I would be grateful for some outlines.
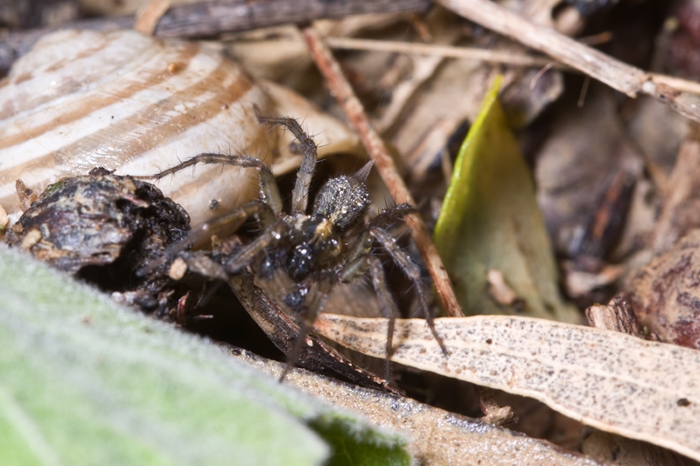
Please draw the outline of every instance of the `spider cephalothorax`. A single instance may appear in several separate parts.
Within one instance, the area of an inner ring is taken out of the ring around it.
[[[370,162],[357,173],[350,176],[341,176],[328,180],[321,188],[317,195],[311,215],[298,214],[290,219],[289,232],[285,242],[290,249],[285,266],[286,272],[294,281],[299,282],[307,278],[312,271],[332,264],[342,257],[345,248],[344,233],[362,221],[370,202],[369,193],[365,185],[366,179],[372,164]]]
[[[260,197],[227,214],[209,221],[197,229],[184,241],[173,246],[166,256],[171,256],[183,250],[188,244],[204,238],[223,225],[236,230],[248,217],[255,216],[261,227],[261,233],[222,262],[225,273],[233,274],[247,266],[252,266],[261,278],[269,278],[279,271],[285,272],[295,284],[282,300],[295,312],[303,316],[301,333],[295,348],[288,356],[293,361],[301,347],[305,335],[312,326],[316,316],[322,309],[334,285],[351,281],[369,272],[381,307],[386,315],[393,318],[396,314],[395,305],[387,288],[381,263],[371,252],[375,243],[384,248],[399,267],[414,284],[422,311],[429,317],[427,299],[428,291],[421,280],[419,268],[397,244],[386,228],[391,221],[412,211],[409,205],[403,204],[384,211],[370,220],[366,220],[368,208],[371,203],[366,181],[372,167],[371,161],[354,174],[330,178],[318,191],[311,212],[307,213],[309,189],[317,158],[316,145],[294,119],[257,116],[261,123],[283,125],[296,136],[303,156],[293,192],[290,211],[285,213],[277,184],[269,168],[259,159],[241,155],[201,154],[159,174],[156,179],[198,163],[219,163],[254,168],[260,173]],[[391,349],[391,336],[388,337],[387,350]]]

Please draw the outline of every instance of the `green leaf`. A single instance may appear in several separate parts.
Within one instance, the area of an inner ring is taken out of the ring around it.
[[[452,178],[435,231],[436,246],[453,281],[458,300],[467,314],[511,314],[517,312],[532,316],[572,322],[579,320],[577,311],[562,300],[558,288],[558,273],[543,218],[536,202],[532,176],[507,125],[503,112],[497,98],[501,82],[499,76],[485,98],[482,108],[460,149]],[[515,293],[524,307],[499,304],[488,291],[487,272],[493,269],[502,272],[506,283]]]
[[[363,429],[348,427],[354,424],[358,427],[356,419],[335,415],[331,416],[321,416],[310,423],[323,437],[332,446],[332,450],[337,453],[328,462],[326,466],[368,466],[372,465],[383,466],[398,466],[411,464],[410,456],[402,447],[403,445],[396,442],[391,435],[382,438],[380,434]]]
[[[216,345],[118,306],[107,297],[13,251],[0,246],[0,452],[0,464],[43,465],[123,464],[128,465],[242,464],[251,465],[309,465],[336,461],[350,455],[356,456],[359,464],[409,464],[401,438],[377,430],[351,415],[334,411],[331,407],[230,358]],[[336,448],[340,443],[346,451]]]

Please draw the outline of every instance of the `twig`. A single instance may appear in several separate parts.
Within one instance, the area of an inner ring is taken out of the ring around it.
[[[531,22],[489,0],[434,0],[438,3],[458,14],[485,27],[547,54],[557,60],[590,76],[631,97],[636,97],[638,93],[649,94],[666,103],[679,113],[695,121],[700,122],[700,97],[682,92],[665,81],[657,81],[656,76],[624,63],[574,40],[548,27]]]
[[[351,15],[381,12],[410,12],[423,11],[431,6],[430,0],[374,0],[370,2],[363,0],[219,0],[171,7],[158,23],[154,32],[155,37],[174,37],[187,38],[215,36],[224,32],[239,32],[259,28],[292,23],[301,23],[323,18],[340,18]],[[36,41],[45,35],[58,29],[67,29],[110,30],[131,28],[136,21],[133,15],[76,21],[63,24],[59,27],[9,33],[0,40],[0,71],[6,71],[18,57],[24,55]]]
[[[588,323],[591,327],[602,328],[635,336],[641,338],[645,338],[644,333],[630,305],[623,295],[617,295],[611,299],[607,305],[593,305],[586,309],[585,313]]]
[[[700,94],[700,83],[679,78],[671,76],[658,74],[654,73],[650,73],[651,78],[654,82],[659,83],[665,84],[676,89],[680,91],[687,92],[695,94]]]
[[[506,52],[490,49],[426,44],[405,42],[347,38],[337,37],[325,37],[325,41],[330,48],[343,49],[377,51],[402,53],[418,55],[441,56],[446,57],[470,59],[487,62],[529,67],[542,67],[553,62],[550,58],[542,57],[534,57],[519,53]]]
[[[562,62],[587,74],[632,97],[636,97],[643,83],[647,81],[647,75],[642,70],[623,63],[599,51],[582,44],[548,27],[533,23],[515,13],[488,0],[435,0],[440,4],[460,15],[485,27],[545,53]]]
[[[401,53],[417,55],[440,56],[454,58],[471,59],[486,62],[516,66],[540,68],[545,67],[558,69],[563,71],[576,72],[580,71],[546,57],[528,55],[523,53],[506,52],[493,49],[425,44],[408,42],[361,39],[338,37],[325,37],[325,41],[331,48],[338,49]],[[680,91],[696,94],[700,94],[700,83],[666,75],[650,73],[651,78],[654,82],[665,84]]]
[[[374,161],[379,172],[394,198],[397,205],[404,203],[415,204],[403,181],[399,175],[383,141],[371,127],[362,106],[329,49],[321,40],[313,27],[307,27],[302,31],[316,64],[325,78],[332,93],[358,133],[366,149]],[[407,217],[407,222],[415,242],[429,271],[446,312],[448,316],[454,317],[463,315],[451,285],[449,278],[425,225],[419,215],[413,214]]]

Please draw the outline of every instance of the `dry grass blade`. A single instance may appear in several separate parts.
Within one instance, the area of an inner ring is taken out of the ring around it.
[[[396,205],[406,203],[416,205],[398,173],[384,143],[376,132],[372,129],[362,106],[329,49],[321,40],[313,27],[304,28],[303,33],[315,62],[324,76],[332,93],[356,130],[393,197]],[[425,264],[434,282],[436,289],[448,316],[453,317],[463,316],[462,312],[441,259],[423,221],[418,214],[406,215],[406,221]]]
[[[402,364],[515,394],[536,398],[563,414],[605,431],[648,442],[670,449],[700,461],[700,438],[697,434],[697,421],[700,417],[700,352],[677,346],[647,341],[616,332],[530,318],[501,316],[479,316],[466,318],[436,319],[435,325],[451,355],[446,360],[423,320],[396,320],[394,337],[395,347],[391,360]],[[326,314],[319,317],[315,328],[318,333],[356,351],[376,357],[384,357],[387,321],[383,319],[359,319]]]
[[[336,37],[326,37],[326,41],[332,49],[363,50],[381,52],[391,52],[420,55],[468,59],[508,65],[540,68],[552,64],[552,60],[548,58],[532,56],[521,53],[516,53],[491,49],[445,45],[436,45],[410,42],[390,41]],[[556,62],[554,65],[559,68],[570,69]]]

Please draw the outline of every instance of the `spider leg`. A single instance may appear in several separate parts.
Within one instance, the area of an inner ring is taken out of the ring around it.
[[[390,381],[391,375],[391,371],[390,358],[393,353],[393,339],[395,323],[395,319],[399,313],[396,304],[391,295],[387,286],[384,270],[380,261],[377,257],[371,256],[367,256],[373,287],[377,296],[384,315],[388,320],[385,367],[385,380]]]
[[[374,227],[385,228],[394,223],[397,219],[402,218],[406,215],[416,211],[414,207],[407,203],[404,203],[384,210],[369,221],[370,227]]]
[[[350,254],[351,259],[343,268],[340,274],[340,281],[345,283],[350,282],[356,278],[363,275],[369,269],[373,287],[384,315],[390,321],[387,332],[385,378],[388,382],[391,376],[390,369],[390,357],[393,353],[393,336],[396,318],[399,313],[395,303],[387,286],[384,270],[379,259],[369,255],[374,239],[369,233],[364,233],[355,244],[353,249]]]
[[[396,243],[393,237],[381,227],[372,224],[369,229],[370,235],[375,238],[388,253],[403,272],[413,283],[416,288],[418,299],[428,325],[432,333],[447,358],[448,353],[443,341],[436,331],[432,317],[429,312],[428,299],[429,291],[421,280],[419,268],[401,248]]]
[[[249,264],[258,253],[262,251],[270,245],[280,240],[285,232],[287,227],[283,221],[278,221],[271,225],[252,241],[246,245],[231,258],[226,262],[225,267],[227,272],[232,274],[237,272],[242,268]]]
[[[295,119],[287,117],[273,117],[260,115],[257,107],[255,107],[257,118],[260,123],[285,126],[296,138],[302,151],[302,160],[301,165],[298,171],[294,189],[292,195],[292,214],[305,213],[307,208],[309,193],[309,189],[315,168],[317,157],[317,146],[311,137],[307,135]]]
[[[162,256],[137,271],[137,276],[144,276],[150,273],[157,268],[173,259],[178,253],[185,250],[194,243],[212,236],[219,230],[225,227],[233,231],[239,228],[248,217],[255,214],[266,216],[272,215],[269,206],[262,201],[256,200],[245,204],[238,208],[228,213],[210,220],[206,222],[199,227],[190,232],[186,237],[168,246]]]
[[[284,380],[289,371],[293,368],[301,353],[306,342],[306,338],[313,327],[313,323],[318,315],[324,308],[333,285],[332,283],[324,280],[318,283],[318,290],[312,294],[312,299],[303,317],[295,343],[291,351],[287,354],[286,365],[280,377],[280,383]]]
[[[257,158],[244,155],[231,155],[208,153],[204,153],[193,157],[181,163],[163,171],[155,175],[141,176],[134,176],[134,178],[141,179],[153,179],[158,180],[199,163],[210,164],[221,164],[237,166],[245,168],[254,168],[259,172],[260,182],[261,199],[267,203],[271,208],[275,215],[281,214],[283,205],[277,184],[271,171],[267,165],[261,160]]]

